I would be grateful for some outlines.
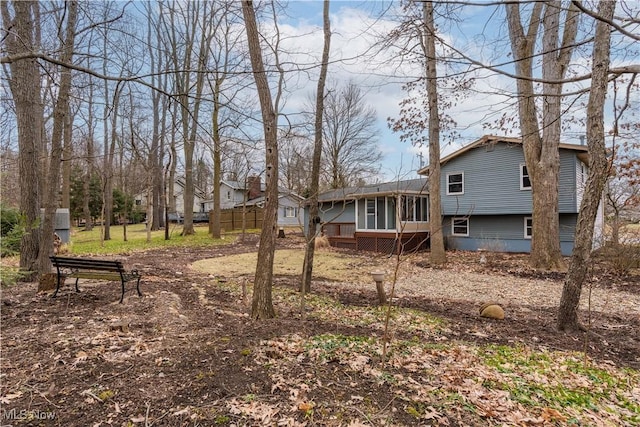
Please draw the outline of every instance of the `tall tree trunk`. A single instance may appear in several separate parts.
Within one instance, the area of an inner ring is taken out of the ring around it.
[[[242,7],[252,67],[259,97],[262,115],[265,143],[266,176],[265,180],[266,188],[263,225],[261,232],[253,291],[251,318],[256,319],[263,319],[275,317],[272,299],[272,290],[273,268],[277,222],[278,190],[278,157],[277,134],[277,115],[274,107],[261,53],[260,41],[255,14],[252,1],[242,0]]]
[[[110,234],[111,220],[113,213],[113,190],[115,147],[118,138],[117,127],[118,112],[121,92],[122,88],[116,88],[113,99],[111,115],[110,132],[105,134],[105,141],[103,171],[104,176],[103,199],[103,240],[111,240]],[[105,115],[108,119],[108,111],[105,111]],[[106,125],[107,119],[105,121],[105,128],[109,128]]]
[[[177,154],[177,126],[179,126],[178,113],[179,103],[174,102],[173,107],[170,148],[171,156],[168,178],[165,183],[165,187],[167,188],[167,202],[169,206],[169,212],[175,213],[177,214],[176,198],[174,189],[174,185],[176,181],[178,157]]]
[[[431,262],[436,265],[446,264],[446,256],[442,225],[442,211],[440,194],[440,179],[441,175],[440,154],[440,121],[438,104],[437,81],[437,62],[435,46],[435,32],[433,2],[424,2],[423,7],[425,31],[424,38],[426,65],[426,88],[429,106],[429,162],[430,166],[428,183],[429,187],[429,195],[430,246]]]
[[[213,162],[213,217],[211,218],[212,224],[211,223],[212,238],[217,239],[221,238],[221,196],[220,191],[222,162],[221,161],[221,140],[219,123],[220,105],[220,97],[221,83],[220,79],[216,75],[213,97],[212,126],[213,150],[212,154]]]
[[[20,210],[25,222],[25,232],[22,236],[20,250],[20,270],[34,273],[26,276],[24,280],[30,280],[37,271],[37,263],[40,241],[40,213],[39,156],[42,143],[42,130],[43,110],[40,91],[40,69],[35,59],[21,59],[10,64],[11,78],[9,83],[16,111],[19,151]],[[4,29],[13,28],[6,38],[6,46],[9,54],[15,54],[39,51],[35,34],[39,25],[38,14],[38,2],[26,1],[13,1],[12,5],[15,13],[14,20],[10,18],[8,2],[0,2]]]
[[[62,163],[64,129],[69,117],[69,97],[71,89],[71,69],[61,68],[61,77],[58,90],[58,94],[53,113],[53,126],[51,142],[51,151],[47,178],[48,186],[44,198],[44,215],[42,227],[41,245],[38,257],[38,273],[50,273],[51,267],[49,256],[53,254],[53,246],[55,227],[55,215],[59,200],[61,161]],[[65,38],[63,43],[61,61],[65,63],[71,63],[73,55],[78,5],[76,1],[67,2],[69,8],[67,18]]]
[[[93,112],[94,86],[90,76],[89,78],[89,98],[87,107],[88,111],[87,123],[88,133],[86,141],[86,157],[85,161],[86,167],[84,175],[82,190],[82,205],[83,217],[85,221],[85,231],[89,231],[93,230],[93,220],[90,208],[90,185],[94,172],[94,114]]]
[[[151,175],[151,185],[152,189],[151,193],[153,202],[152,208],[152,221],[147,217],[147,222],[151,221],[150,230],[159,230],[161,221],[161,215],[159,214],[160,200],[162,196],[161,188],[162,176],[162,169],[160,163],[159,141],[160,137],[160,94],[155,91],[152,91],[153,126],[152,131],[148,162],[150,166],[150,170],[146,172]],[[151,44],[150,46],[150,62],[154,64]],[[153,73],[154,67],[151,68]]]
[[[65,121],[64,134],[63,160],[62,167],[62,192],[61,207],[69,209],[70,207],[71,179],[71,172],[73,149],[72,143],[73,117],[70,106],[69,105]]]
[[[331,34],[329,14],[329,0],[325,0],[323,8],[323,25],[324,43],[320,73],[317,86],[316,95],[315,129],[314,140],[314,146],[311,175],[310,179],[309,216],[307,242],[302,272],[301,289],[305,293],[311,291],[311,283],[313,268],[315,245],[319,215],[318,198],[322,148],[323,143],[322,136],[322,130],[324,106],[324,96],[330,49]]]
[[[516,62],[519,113],[521,134],[526,165],[531,182],[533,213],[533,225],[530,264],[535,268],[550,270],[561,270],[565,268],[560,247],[559,232],[558,182],[559,172],[559,152],[561,116],[561,83],[545,83],[543,93],[543,132],[541,136],[535,99],[539,96],[535,93],[533,83],[533,63],[535,47],[540,27],[544,28],[543,41],[543,77],[548,80],[561,81],[565,74],[577,32],[577,10],[572,4],[567,12],[562,40],[559,44],[560,10],[553,2],[538,2],[533,6],[526,34],[522,28],[519,3],[508,3],[506,7],[512,49]]]
[[[594,224],[607,177],[607,164],[604,127],[604,104],[606,99],[610,58],[610,48],[611,34],[608,22],[612,21],[616,2],[601,1],[598,6],[598,14],[602,19],[597,20],[592,57],[593,58],[591,86],[587,108],[587,142],[589,150],[589,173],[580,209],[576,230],[575,243],[568,272],[566,276],[559,308],[557,326],[559,330],[583,329],[578,320],[578,310],[582,286],[585,280],[593,243]]]

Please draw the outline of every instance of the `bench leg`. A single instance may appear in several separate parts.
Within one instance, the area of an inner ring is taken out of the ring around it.
[[[59,290],[60,286],[60,282],[61,276],[60,278],[60,274],[58,271],[57,277],[56,288],[54,292],[51,297],[51,298],[55,298]]]
[[[125,292],[125,282],[123,279],[121,282],[122,291],[121,298],[119,303],[123,303],[124,296]]]
[[[76,292],[78,292],[79,294],[80,291],[78,287],[78,284],[79,278],[76,278],[75,285]]]
[[[136,287],[138,295],[138,296],[142,297],[143,295],[140,290],[139,286],[140,284],[140,279],[142,278],[138,277],[137,279],[137,283]]]

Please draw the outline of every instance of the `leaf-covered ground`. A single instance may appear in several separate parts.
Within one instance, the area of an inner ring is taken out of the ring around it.
[[[394,257],[330,250],[348,266],[341,281],[319,268],[313,286],[302,307],[296,273],[284,271],[275,277],[274,302],[279,318],[258,322],[249,320],[252,275],[239,267],[238,254],[256,251],[256,238],[251,235],[241,243],[202,249],[176,248],[128,254],[124,264],[143,271],[143,299],[130,292],[119,305],[119,284],[85,281],[78,295],[67,285],[58,299],[36,293],[37,283],[24,284],[2,289],[0,401],[4,425],[81,426],[269,426],[290,425],[362,426],[464,425],[629,426],[640,425],[640,286],[637,275],[616,276],[594,266],[594,278],[584,291],[581,318],[591,328],[588,334],[567,334],[555,332],[556,309],[562,285],[562,274],[541,274],[527,268],[524,256],[451,253],[446,269],[430,268],[426,253],[400,259],[393,308],[377,306],[374,284],[367,272],[379,268],[387,273],[387,291],[398,262]],[[480,318],[477,309],[485,301],[497,301],[506,309],[505,321]],[[299,238],[278,239],[281,248],[301,250]],[[214,266],[236,267],[221,274]]]

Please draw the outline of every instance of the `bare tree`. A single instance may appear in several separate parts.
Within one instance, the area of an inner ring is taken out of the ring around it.
[[[313,163],[313,143],[305,133],[284,132],[279,136],[280,174],[280,184],[289,190],[306,197],[310,197],[312,193],[310,189],[311,175],[308,165]]]
[[[25,232],[21,240],[20,259],[20,270],[36,273],[38,269],[37,263],[40,246],[40,238],[41,232],[39,227],[40,207],[39,167],[38,158],[42,144],[42,125],[43,115],[40,91],[40,71],[36,58],[27,58],[10,62],[10,71],[9,84],[16,112],[19,149],[20,211],[25,221]],[[38,2],[31,1],[0,2],[4,28],[13,30],[6,35],[4,42],[9,55],[26,54],[38,50],[40,45],[39,32],[40,11]]]
[[[464,72],[454,72],[455,77],[446,76],[438,80],[438,64],[446,61],[442,53],[437,53],[436,46],[442,46],[443,42],[436,29],[433,2],[422,2],[420,7],[412,2],[407,2],[403,9],[402,23],[386,37],[385,47],[398,51],[398,55],[403,62],[418,62],[424,71],[424,75],[406,82],[403,87],[409,96],[400,102],[400,116],[396,119],[392,118],[388,119],[389,125],[393,131],[402,133],[399,139],[408,141],[416,147],[429,146],[428,183],[429,187],[430,259],[435,264],[442,264],[446,262],[442,221],[440,170],[440,146],[443,132],[452,140],[456,135],[456,121],[444,111],[453,104],[455,100],[465,96],[472,80],[464,77]]]
[[[151,164],[152,196],[151,217],[147,217],[147,222],[151,221],[151,230],[157,230],[165,225],[164,204],[165,200],[164,193],[163,178],[164,144],[166,136],[163,131],[166,121],[168,98],[158,91],[151,90],[151,100],[153,123],[150,149],[148,153]],[[154,3],[145,3],[145,9],[147,20],[147,47],[152,83],[156,87],[166,88],[167,77],[160,72],[166,64],[167,59],[163,47],[162,28],[158,19],[154,13]]]
[[[215,32],[210,48],[208,63],[211,71],[206,75],[212,102],[211,121],[211,138],[212,142],[211,153],[213,164],[213,215],[210,227],[213,238],[220,238],[221,234],[220,220],[221,212],[220,186],[222,179],[223,138],[226,137],[228,143],[232,143],[231,134],[242,125],[243,119],[236,111],[243,110],[240,94],[244,88],[244,74],[237,72],[246,65],[245,54],[239,47],[243,32],[237,30],[236,20],[237,12],[235,2],[226,1],[221,3],[220,8],[213,15]]]
[[[366,106],[364,92],[354,82],[350,82],[342,88],[336,84],[329,88],[325,97],[323,115],[323,151],[322,155],[325,160],[324,179],[332,189],[342,188],[358,184],[362,180],[366,180],[377,173],[382,155],[377,147],[376,114],[374,109]]]
[[[616,3],[605,1],[598,4],[598,16],[603,18],[597,21],[593,49],[593,55],[591,87],[587,109],[587,142],[589,149],[589,173],[577,223],[575,242],[569,268],[564,284],[558,314],[557,326],[559,330],[578,329],[585,329],[579,322],[577,311],[579,305],[582,286],[586,278],[593,242],[594,225],[598,209],[607,177],[608,164],[606,153],[604,125],[604,110],[609,76],[611,31],[607,21],[612,21]]]
[[[621,242],[620,230],[626,225],[632,222],[640,220],[640,158],[637,151],[640,144],[632,142],[624,145],[615,150],[613,168],[607,181],[605,192],[606,196],[606,211],[611,232],[610,243],[615,246],[619,246]]]
[[[554,2],[538,2],[533,5],[526,30],[523,28],[520,3],[507,3],[506,7],[509,32],[517,75],[519,117],[527,171],[531,180],[533,209],[533,224],[530,262],[533,268],[548,269],[563,269],[564,263],[560,249],[559,230],[558,186],[560,165],[559,150],[561,127],[561,117],[562,81],[565,77],[576,39],[578,24],[578,9],[572,4],[564,16],[564,30],[561,38],[560,33],[562,13],[561,4]],[[545,81],[542,95],[535,93],[533,78],[533,69],[536,45],[540,28],[543,28],[542,43],[542,76]],[[542,96],[542,134],[538,120],[538,108],[535,100]]]
[[[182,235],[194,234],[193,221],[194,189],[193,174],[193,165],[195,146],[196,145],[205,79],[206,61],[214,33],[211,23],[211,15],[214,4],[208,2],[195,1],[183,3],[173,3],[167,7],[168,19],[167,27],[173,70],[173,79],[179,103],[179,124],[182,136],[184,169],[184,221]]]
[[[320,72],[317,85],[316,96],[315,121],[314,132],[314,145],[311,176],[309,188],[310,195],[308,204],[309,208],[309,216],[307,240],[302,272],[301,289],[303,293],[310,292],[314,258],[315,242],[319,220],[319,207],[318,202],[321,160],[323,144],[323,125],[325,85],[329,59],[331,35],[329,12],[329,0],[325,0],[323,6],[323,38],[324,42]]]
[[[423,2],[424,22],[424,51],[426,66],[426,87],[429,109],[429,120],[428,124],[429,140],[429,178],[428,182],[430,198],[430,258],[432,263],[440,265],[446,262],[442,224],[442,211],[440,194],[440,116],[438,106],[437,73],[437,62],[435,44],[436,36],[435,31],[433,2]]]
[[[51,263],[48,257],[53,254],[53,246],[55,226],[55,215],[59,200],[61,163],[63,158],[64,139],[65,127],[69,129],[70,113],[69,97],[71,92],[72,76],[71,70],[62,68],[60,72],[60,79],[57,98],[53,113],[53,128],[51,140],[51,152],[47,177],[48,187],[43,199],[44,211],[41,244],[38,257],[38,272],[43,273],[51,271]],[[78,15],[78,2],[70,1],[64,5],[68,7],[64,39],[62,40],[61,59],[62,63],[71,63],[75,44],[76,26]]]
[[[273,268],[277,222],[278,192],[277,102],[273,103],[268,80],[262,56],[262,51],[253,2],[249,0],[242,0],[242,7],[252,68],[260,102],[265,142],[266,188],[263,226],[261,231],[253,293],[251,318],[256,319],[263,319],[275,317],[272,299],[272,290]]]

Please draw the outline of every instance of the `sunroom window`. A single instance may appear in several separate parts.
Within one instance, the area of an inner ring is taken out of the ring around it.
[[[361,199],[357,201],[357,229],[362,230],[395,230],[396,226],[396,205],[394,197],[382,197],[376,197]]]
[[[414,196],[401,196],[401,219],[405,222],[429,222],[429,212],[428,197]]]

